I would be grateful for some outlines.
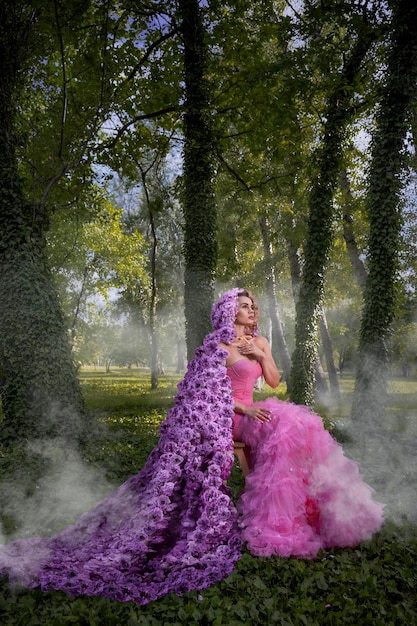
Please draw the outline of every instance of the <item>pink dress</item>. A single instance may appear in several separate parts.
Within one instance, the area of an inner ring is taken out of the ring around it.
[[[353,546],[369,538],[382,527],[383,519],[383,505],[372,500],[372,489],[363,481],[356,463],[345,457],[342,448],[323,427],[321,418],[306,407],[278,400],[273,397],[258,403],[271,411],[271,421],[263,424],[241,414],[235,414],[233,437],[248,444],[251,450],[251,468],[239,506],[243,538],[252,554],[260,556],[278,555],[314,558],[320,549]],[[262,372],[258,362],[243,358],[227,368],[235,400],[247,405],[253,404],[252,394],[255,382]]]

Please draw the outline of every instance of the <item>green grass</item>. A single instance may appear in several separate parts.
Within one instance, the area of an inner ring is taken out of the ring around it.
[[[255,558],[245,551],[235,570],[227,579],[201,592],[192,592],[180,597],[172,594],[143,607],[130,603],[117,603],[104,598],[81,597],[73,599],[60,592],[45,593],[11,588],[4,579],[0,587],[0,625],[5,626],[59,626],[69,624],[78,626],[199,625],[232,625],[278,624],[288,626],[361,625],[380,626],[417,626],[416,587],[417,540],[413,528],[397,528],[387,523],[382,531],[370,541],[355,548],[322,552],[314,561],[278,558]],[[98,427],[94,436],[85,444],[84,457],[90,465],[104,474],[111,483],[118,484],[141,467],[157,440],[159,425],[173,402],[178,377],[171,375],[162,376],[158,390],[150,390],[148,371],[120,369],[107,374],[102,371],[85,370],[80,375],[88,406],[95,416]],[[390,384],[390,409],[408,417],[417,409],[417,382],[394,380]],[[323,408],[328,420],[337,424],[338,415],[343,417],[348,412],[352,389],[352,380],[342,380],[343,392],[341,401],[335,406]],[[235,464],[229,482],[235,495],[244,484],[239,469]],[[280,388],[277,393],[283,398],[284,390]]]

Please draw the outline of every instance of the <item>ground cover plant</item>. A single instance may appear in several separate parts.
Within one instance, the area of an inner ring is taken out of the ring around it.
[[[255,558],[245,551],[235,570],[227,579],[201,592],[191,592],[180,597],[173,594],[142,607],[131,603],[120,603],[101,598],[84,597],[72,598],[61,592],[46,593],[13,588],[3,578],[0,588],[0,625],[5,626],[57,626],[71,624],[82,626],[126,626],[170,624],[202,625],[269,624],[318,626],[339,624],[384,626],[417,624],[416,585],[417,541],[412,524],[397,526],[389,522],[371,541],[351,549],[325,551],[313,561],[275,558]],[[97,424],[95,434],[84,444],[84,462],[99,471],[110,484],[117,485],[141,467],[157,440],[159,425],[173,401],[178,377],[170,374],[161,377],[159,389],[150,389],[149,372],[142,370],[116,369],[108,373],[90,369],[80,374],[89,409],[94,412]],[[408,420],[417,407],[417,382],[397,380],[390,383],[390,409]],[[351,380],[342,381],[343,395],[339,408],[340,415],[346,414],[352,387]],[[239,468],[235,464],[229,483],[236,498],[244,483]],[[337,432],[337,411],[323,408],[327,424]],[[3,450],[0,471],[4,471],[8,456]],[[277,394],[284,395],[280,387]]]

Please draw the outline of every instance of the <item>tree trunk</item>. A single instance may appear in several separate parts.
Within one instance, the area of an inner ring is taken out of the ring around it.
[[[158,377],[160,371],[158,353],[158,348],[156,328],[156,310],[157,294],[156,271],[156,262],[158,242],[156,232],[154,216],[151,209],[149,213],[152,235],[151,266],[151,281],[152,283],[151,290],[150,314],[149,318],[151,337],[151,388],[155,390],[158,386]]]
[[[372,143],[372,157],[366,201],[370,224],[368,274],[364,298],[364,307],[361,322],[358,365],[352,412],[353,418],[362,422],[370,432],[384,411],[386,388],[389,367],[387,342],[394,313],[396,294],[395,280],[398,263],[398,253],[401,223],[400,199],[401,189],[401,175],[405,166],[406,153],[404,143],[409,127],[409,120],[417,100],[417,5],[414,0],[398,0],[393,14],[391,47],[387,63],[386,79],[376,122],[376,128]]]
[[[339,380],[336,367],[334,362],[333,347],[328,327],[327,320],[324,308],[322,307],[321,315],[319,320],[320,332],[326,363],[329,381],[330,391],[331,395],[335,398],[340,397],[340,391]]]
[[[0,246],[0,349],[1,395],[3,407],[3,420],[1,434],[3,440],[22,439],[43,436],[57,436],[69,438],[80,435],[83,429],[81,417],[83,410],[81,391],[72,357],[69,340],[45,259],[44,246],[40,233],[36,233],[32,224],[32,210],[15,194],[13,205],[7,197],[7,184],[16,186],[16,181],[10,182],[0,167],[0,221],[7,226],[3,230]],[[31,238],[27,242],[25,230]]]
[[[323,136],[323,146],[319,154],[317,179],[312,188],[309,203],[308,227],[304,251],[304,264],[297,309],[295,338],[296,344],[292,362],[291,384],[293,401],[297,403],[311,405],[314,398],[314,367],[318,317],[321,309],[325,274],[329,252],[333,239],[333,193],[341,167],[342,149],[345,128],[351,114],[350,99],[361,64],[369,48],[371,40],[369,33],[365,30],[359,34],[353,50],[342,69],[338,84],[329,101],[325,117],[326,121]]]
[[[321,361],[318,349],[316,348],[315,352],[314,361],[315,390],[315,394],[319,397],[327,396],[329,392],[328,386],[324,370]]]
[[[158,388],[158,380],[160,369],[158,351],[158,339],[156,329],[157,307],[157,265],[158,243],[154,213],[151,204],[151,199],[148,187],[147,178],[147,174],[150,169],[146,170],[138,164],[141,174],[141,178],[146,200],[146,204],[148,212],[152,241],[150,255],[151,285],[151,295],[149,309],[149,330],[151,351],[150,358],[151,384],[152,389]]]
[[[0,241],[0,391],[3,407],[1,435],[3,441],[55,435],[67,438],[82,434],[84,425],[82,420],[83,406],[81,391],[72,357],[70,343],[46,261],[43,228],[47,217],[25,200],[22,183],[18,173],[14,127],[14,117],[18,100],[18,82],[23,67],[27,68],[27,61],[29,57],[27,35],[34,26],[30,17],[27,22],[22,21],[25,14],[8,2],[0,4],[0,62],[2,69],[0,76],[0,222],[2,229]]]
[[[291,284],[292,288],[294,303],[297,303],[299,295],[299,289],[301,281],[301,267],[298,248],[290,238],[287,238],[287,248],[290,271]]]
[[[352,197],[349,180],[346,170],[344,169],[341,174],[340,184],[345,196],[345,201],[343,207],[343,234],[345,241],[348,255],[355,277],[362,292],[364,292],[367,278],[367,272],[364,264],[360,257],[359,251],[356,240],[355,234],[353,230],[353,221],[351,205]]]
[[[84,296],[87,277],[90,271],[90,264],[87,264],[83,271],[81,283],[79,291],[76,300],[74,313],[72,317],[71,326],[71,338],[72,346],[73,348],[76,341],[77,335],[77,325],[79,318],[80,311],[82,302]],[[94,262],[94,258],[91,264],[92,266]]]
[[[302,277],[302,273],[299,252],[297,247],[291,239],[287,237],[287,247],[290,269],[290,273],[293,297],[296,307],[299,297],[299,291]],[[320,395],[326,395],[328,392],[328,387],[325,374],[321,362],[316,343],[314,346],[314,360],[313,364],[314,372],[314,386],[315,392]],[[290,374],[289,392],[291,396],[291,372]]]
[[[182,33],[184,49],[185,112],[184,121],[183,182],[184,187],[183,200],[185,224],[184,228],[185,282],[184,298],[186,325],[186,335],[188,359],[192,358],[196,349],[202,342],[205,336],[211,329],[210,313],[214,294],[214,278],[217,260],[216,209],[213,185],[214,171],[214,142],[211,121],[209,90],[208,82],[205,75],[206,69],[206,44],[201,12],[198,0],[179,0],[179,8],[182,25]]]
[[[178,374],[184,371],[185,367],[186,367],[185,358],[185,352],[184,350],[182,338],[178,337],[176,342],[177,352],[176,350],[177,358],[176,373]]]
[[[272,347],[274,353],[276,345],[277,351],[277,355],[273,355],[280,358],[278,359],[282,365],[282,378],[285,382],[287,386],[287,392],[289,393],[290,376],[291,366],[291,357],[286,342],[281,322],[278,311],[278,306],[276,296],[276,290],[275,271],[273,265],[271,245],[268,234],[268,221],[266,216],[262,216],[259,221],[263,241],[264,255],[268,269],[268,275],[266,279],[266,287],[268,302],[269,313],[272,326]]]

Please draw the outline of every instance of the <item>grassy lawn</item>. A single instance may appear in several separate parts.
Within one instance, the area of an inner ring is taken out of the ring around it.
[[[80,597],[74,600],[61,592],[46,593],[13,589],[3,579],[0,590],[0,626],[57,626],[71,624],[78,626],[197,625],[271,624],[317,626],[346,624],[357,626],[417,625],[417,576],[416,572],[417,542],[412,524],[397,525],[389,521],[373,540],[355,548],[323,552],[313,561],[278,558],[256,558],[245,552],[233,573],[225,580],[201,592],[192,592],[179,597],[172,594],[142,607],[129,603],[119,603],[101,598]],[[104,483],[103,490],[110,489],[140,469],[158,437],[158,428],[173,400],[179,377],[168,374],[162,377],[158,390],[150,390],[149,373],[144,370],[115,369],[107,374],[102,370],[87,369],[80,374],[88,406],[95,416],[97,427],[95,435],[85,446],[83,465]],[[389,407],[397,429],[416,430],[417,397],[417,382],[397,379],[390,382]],[[350,378],[342,379],[342,399],[334,406],[320,406],[327,424],[336,424],[348,415],[353,384]],[[239,468],[234,466],[230,482],[233,492],[237,494],[243,483]],[[278,388],[278,395],[283,397],[284,389]]]

